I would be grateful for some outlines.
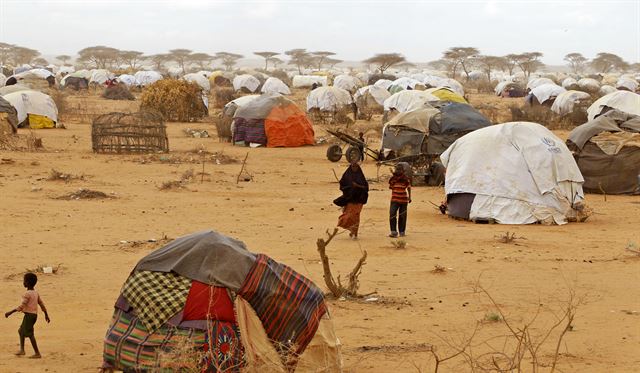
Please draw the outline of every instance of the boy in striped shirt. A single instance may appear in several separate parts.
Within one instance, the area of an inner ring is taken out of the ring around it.
[[[393,175],[389,181],[389,188],[392,192],[390,207],[390,224],[391,232],[388,236],[394,238],[399,236],[404,238],[405,234],[407,217],[407,206],[411,201],[411,180],[406,174],[404,165],[400,163],[396,165]]]

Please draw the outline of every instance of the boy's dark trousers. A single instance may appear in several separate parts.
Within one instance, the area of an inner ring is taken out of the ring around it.
[[[390,228],[391,232],[398,232],[402,234],[405,233],[407,217],[407,203],[403,203],[391,201],[390,208]]]

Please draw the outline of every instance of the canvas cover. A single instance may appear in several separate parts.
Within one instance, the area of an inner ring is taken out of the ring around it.
[[[95,70],[91,70],[91,75],[89,79],[89,83],[99,84],[100,85],[105,84],[107,80],[112,79],[116,76],[115,75],[109,71],[104,69],[93,69]]]
[[[526,86],[527,89],[531,90],[541,85],[546,84],[552,84],[556,85],[554,81],[548,78],[541,78],[537,77],[539,78],[531,78],[528,82]]]
[[[604,96],[595,101],[587,110],[589,122],[602,113],[604,109],[610,108],[619,110],[634,115],[640,115],[640,95],[627,91],[617,91]]]
[[[269,77],[262,86],[261,91],[263,93],[275,93],[285,95],[291,94],[289,87],[281,80],[275,77]]]
[[[0,73],[0,88],[5,86],[5,85],[7,78],[4,74]]]
[[[437,102],[432,105],[440,111],[440,114],[432,116],[429,121],[429,134],[427,144],[426,153],[434,155],[438,155],[444,152],[454,141],[468,133],[486,127],[491,126],[491,122],[482,114],[470,105],[452,102]]]
[[[440,78],[437,87],[449,88],[450,89],[454,92],[460,96],[464,96],[465,92],[464,93],[464,88],[461,83],[454,79],[450,78]]]
[[[328,86],[328,80],[327,76],[303,75],[295,75],[292,80],[292,86],[295,88],[308,88],[312,87],[314,83],[320,86]]]
[[[575,106],[581,102],[586,101],[591,99],[590,94],[582,91],[569,90],[559,94],[554,101],[551,107],[552,111],[559,115],[565,115],[573,112]]]
[[[408,77],[400,77],[392,82],[392,84],[387,88],[392,94],[400,92],[404,90],[414,90],[418,86],[423,84],[423,83],[415,79]]]
[[[234,90],[238,91],[244,88],[250,92],[256,92],[261,83],[257,78],[251,75],[247,74],[242,74],[244,75],[239,75],[233,78],[233,86]]]
[[[466,104],[467,102],[463,97],[453,91],[452,89],[444,87],[437,88],[428,88],[425,92],[429,93],[437,97],[442,101],[447,101],[461,103]]]
[[[425,91],[411,90],[405,90],[394,94],[384,101],[384,110],[387,111],[394,109],[401,113],[417,109],[425,105],[426,103],[439,100],[439,98]]]
[[[339,88],[343,89],[352,93],[354,93],[359,88],[363,86],[362,82],[356,77],[344,74],[342,74],[335,77],[333,81],[333,86]]]
[[[349,105],[353,102],[352,98],[349,92],[343,89],[335,87],[319,87],[309,92],[307,99],[307,111],[314,109],[318,109],[322,111],[327,111],[336,112]]]
[[[567,91],[563,87],[559,86],[554,83],[549,84],[542,84],[537,86],[531,90],[531,94],[536,97],[536,98],[540,104],[544,103],[548,100],[556,97],[562,93]]]
[[[184,75],[183,79],[186,81],[190,82],[195,83],[203,90],[203,92],[207,93],[210,91],[211,87],[208,78],[201,74],[195,73],[190,73],[192,74],[188,74]]]
[[[640,174],[640,117],[615,110],[612,110],[576,128],[569,135],[567,144],[576,148],[574,155],[578,165],[585,179],[584,188],[587,192],[614,194],[625,194],[640,193],[640,186],[638,178]]]
[[[628,77],[621,77],[616,83],[616,88],[621,89],[625,89],[632,92],[636,92],[638,89],[639,84],[636,80]]]
[[[391,95],[383,86],[370,85],[358,89],[354,95],[354,99],[358,105],[358,107],[383,107],[385,100],[391,96]]]
[[[32,90],[31,88],[24,85],[19,84],[15,84],[15,85],[6,86],[0,88],[0,96],[3,96],[12,93],[22,91],[28,91]]]
[[[462,137],[452,144],[440,157],[447,170],[445,185],[446,194],[468,193],[476,194],[470,209],[470,219],[475,220],[493,219],[501,224],[528,224],[538,222],[562,224],[567,223],[567,218],[575,216],[577,208],[583,203],[584,197],[582,189],[583,178],[571,153],[562,141],[542,125],[528,122],[511,122],[479,129]]]
[[[577,81],[577,83],[581,90],[584,90],[590,92],[596,92],[599,90],[600,86],[600,82],[595,79],[591,78],[583,78]]]
[[[598,93],[603,96],[617,91],[616,88],[610,85],[602,85],[599,90]]]
[[[134,74],[134,76],[139,85],[144,87],[152,84],[159,80],[163,79],[162,75],[158,72],[154,71],[139,71]]]
[[[0,132],[1,132],[8,128],[11,133],[16,133],[17,131],[18,121],[17,112],[15,108],[6,100],[0,97],[0,123]],[[4,125],[5,123],[9,126]]]
[[[50,96],[40,92],[34,91],[19,91],[3,95],[3,98],[11,104],[17,111],[18,123],[23,123],[29,114],[34,114],[41,115],[50,119],[55,122],[58,121],[57,117],[58,111],[55,103]]]
[[[242,141],[261,144],[270,147],[294,147],[315,144],[313,126],[305,113],[290,100],[278,94],[264,94],[252,100],[235,111],[234,118],[234,142]]]
[[[572,90],[576,88],[579,88],[578,81],[575,79],[571,77],[568,77],[564,79],[561,84],[562,87],[568,90]]]
[[[121,74],[121,75],[117,77],[118,82],[122,83],[129,87],[133,87],[138,85],[137,81],[134,75],[126,74]]]

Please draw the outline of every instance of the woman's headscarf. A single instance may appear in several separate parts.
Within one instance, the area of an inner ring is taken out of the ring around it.
[[[340,180],[340,189],[343,193],[343,197],[347,203],[359,203],[366,204],[368,200],[368,193],[369,187],[365,176],[362,171],[361,167],[356,163],[352,163],[343,174]],[[353,182],[363,187],[363,188],[354,187]]]

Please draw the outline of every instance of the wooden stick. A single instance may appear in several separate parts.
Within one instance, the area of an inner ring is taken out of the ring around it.
[[[238,184],[240,180],[241,175],[245,167],[246,162],[249,154],[249,152],[248,151],[242,163],[242,165],[239,173],[237,177],[236,184]]]
[[[332,171],[336,180],[338,183],[340,182],[339,178],[338,178],[336,173],[334,169],[332,169]]]
[[[205,169],[206,155],[206,154],[203,149],[202,158],[202,167],[201,184],[202,184],[204,180]]]

